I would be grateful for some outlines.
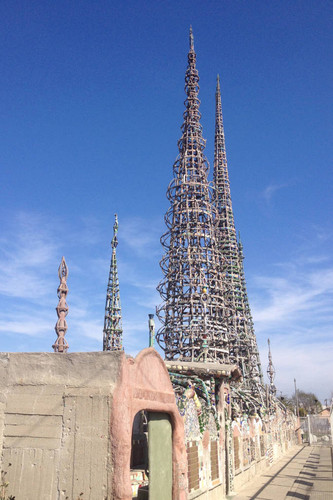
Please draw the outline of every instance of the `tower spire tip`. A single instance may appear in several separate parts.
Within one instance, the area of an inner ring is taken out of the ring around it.
[[[219,74],[217,74],[217,78],[216,89],[217,92],[220,92],[220,78]]]
[[[116,213],[115,214],[115,221],[113,227],[113,236],[111,244],[112,248],[116,248],[118,243],[117,237],[118,227],[118,217]]]
[[[189,38],[190,46],[190,50],[194,50],[194,39],[193,34],[192,25],[190,25]]]

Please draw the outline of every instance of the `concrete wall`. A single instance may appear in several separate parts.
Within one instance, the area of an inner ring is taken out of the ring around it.
[[[124,355],[123,353],[99,353],[74,353],[65,355],[56,353],[0,353],[0,382],[2,390],[0,404],[0,446],[1,470],[7,472],[6,479],[9,483],[8,494],[15,495],[16,500],[76,499],[82,492],[84,499],[107,499],[111,477],[110,442],[109,438],[110,418],[112,407],[112,394],[118,380]]]
[[[0,353],[0,464],[9,484],[6,494],[15,496],[16,500],[103,500],[133,500],[130,477],[130,463],[133,420],[138,411],[144,410],[169,414],[172,429],[172,500],[187,500],[187,472],[183,422],[179,414],[171,382],[163,360],[155,350],[151,348],[142,350],[134,360],[123,352],[63,353]]]

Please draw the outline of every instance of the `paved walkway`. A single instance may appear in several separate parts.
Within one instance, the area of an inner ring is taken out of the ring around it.
[[[243,488],[238,494],[230,498],[234,500],[291,500],[294,498],[302,500],[333,500],[333,480],[332,457],[332,448],[328,446],[321,446],[305,446],[293,448],[286,455],[270,468],[267,472],[248,483]]]

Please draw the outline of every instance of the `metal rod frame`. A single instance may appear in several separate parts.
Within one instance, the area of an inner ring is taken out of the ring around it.
[[[226,306],[229,310],[228,319],[229,349],[230,362],[236,364],[241,368],[244,380],[244,386],[249,388],[254,393],[260,391],[259,384],[263,385],[263,380],[260,360],[247,293],[243,262],[244,258],[242,244],[237,240],[231,196],[226,150],[221,97],[220,81],[218,75],[215,98],[216,102],[215,123],[214,178],[213,182],[214,190],[213,203],[218,213],[218,242],[221,255],[220,265],[228,285],[225,296]]]
[[[192,30],[190,30],[190,49],[188,55],[188,64],[185,77],[185,90],[186,94],[184,120],[182,127],[182,136],[178,143],[179,155],[173,167],[174,178],[168,187],[167,196],[170,202],[170,207],[165,216],[167,230],[160,240],[166,252],[160,263],[164,277],[157,288],[164,302],[156,310],[162,325],[156,335],[157,342],[164,349],[166,360],[178,359],[186,361],[214,361],[229,362],[229,356],[226,313],[224,297],[226,283],[220,270],[220,259],[216,236],[217,213],[211,201],[211,191],[208,179],[209,164],[204,154],[205,142],[202,136],[202,127],[200,123],[199,78],[197,69]]]

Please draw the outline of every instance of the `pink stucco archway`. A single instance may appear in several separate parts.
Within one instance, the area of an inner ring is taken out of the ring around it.
[[[140,352],[135,359],[124,356],[119,381],[113,395],[111,418],[111,448],[113,469],[111,489],[114,500],[132,500],[132,494],[130,478],[131,436],[134,417],[141,410],[169,413],[171,419],[173,434],[172,444],[173,462],[173,500],[187,500],[187,459],[184,436],[184,428],[183,421],[178,411],[171,382],[163,360],[153,348],[147,348]]]

